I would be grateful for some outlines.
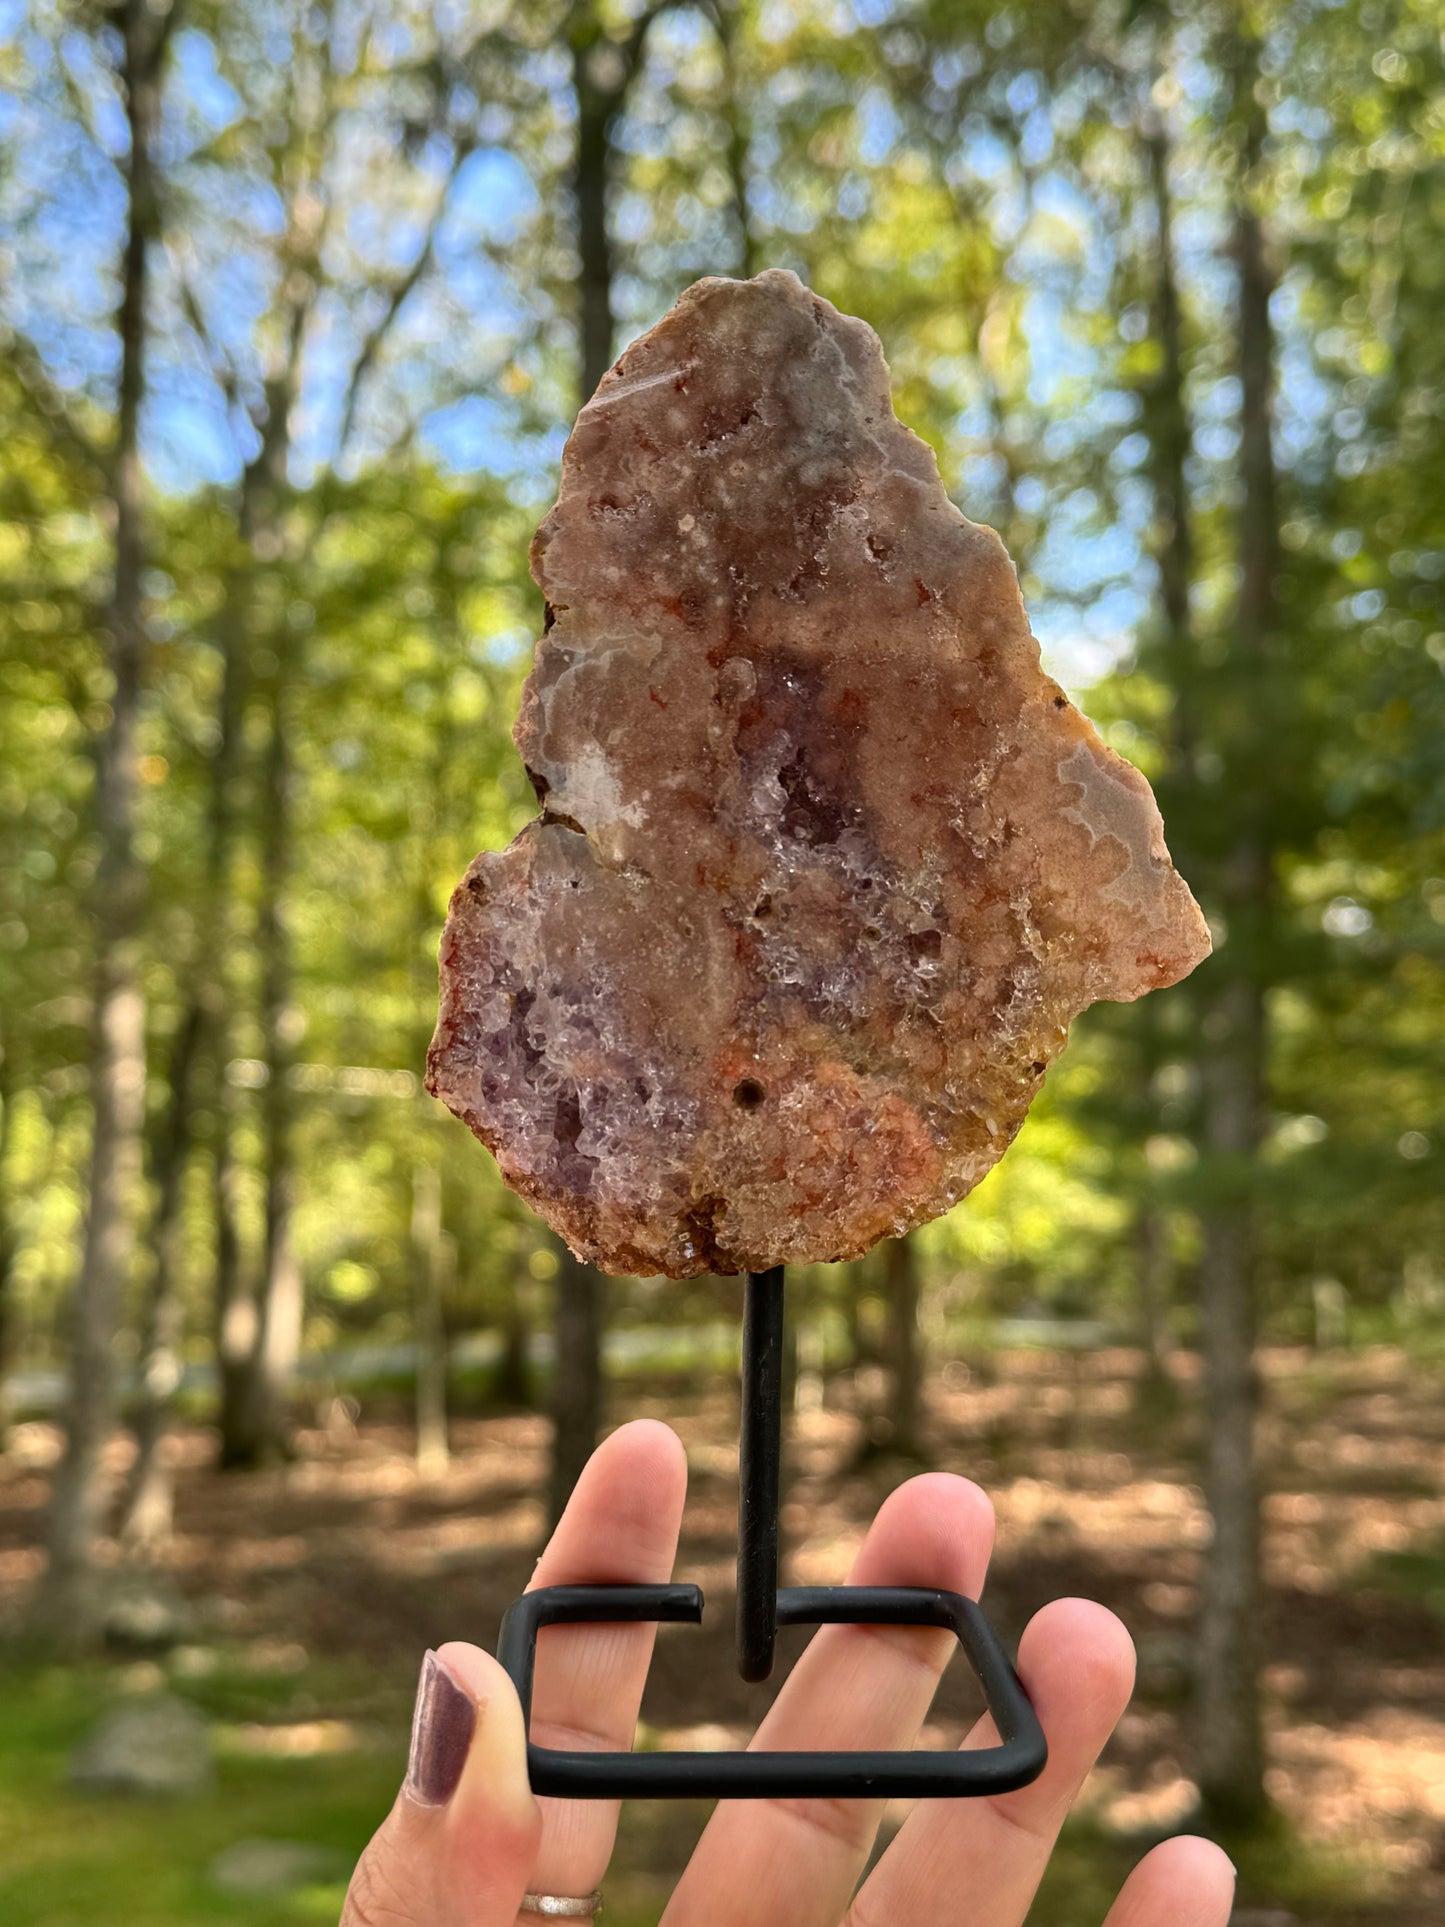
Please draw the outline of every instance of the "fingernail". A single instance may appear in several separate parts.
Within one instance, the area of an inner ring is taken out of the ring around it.
[[[438,1807],[446,1805],[456,1790],[464,1768],[480,1711],[433,1651],[428,1651],[423,1662],[414,1715],[409,1761],[405,1785],[409,1797],[423,1805]]]

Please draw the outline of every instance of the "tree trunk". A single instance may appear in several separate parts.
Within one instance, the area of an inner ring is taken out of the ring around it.
[[[1274,400],[1273,347],[1269,310],[1273,284],[1252,192],[1262,144],[1255,49],[1247,46],[1238,65],[1236,103],[1246,129],[1234,213],[1238,298],[1242,495],[1238,533],[1240,589],[1234,629],[1247,732],[1238,743],[1245,806],[1218,884],[1229,936],[1213,969],[1217,988],[1205,1021],[1208,1047],[1202,1063],[1203,1144],[1215,1167],[1212,1202],[1203,1214],[1200,1281],[1207,1423],[1207,1493],[1214,1539],[1203,1568],[1199,1670],[1199,1781],[1206,1812],[1217,1825],[1248,1825],[1265,1811],[1262,1722],[1259,1699],[1260,1507],[1255,1458],[1257,1387],[1254,1360],[1257,1256],[1251,1182],[1265,1122],[1268,1040],[1263,974],[1275,897],[1266,800],[1257,793],[1263,778],[1263,711],[1278,617],[1277,584],[1280,549],[1271,424]]]
[[[888,1308],[889,1401],[886,1415],[889,1450],[896,1455],[916,1459],[923,1457],[921,1439],[923,1360],[919,1321],[919,1294],[916,1247],[911,1236],[887,1240],[884,1247],[884,1285]]]
[[[131,1421],[137,1447],[119,1537],[130,1550],[153,1549],[169,1540],[173,1516],[171,1483],[161,1450],[169,1405],[180,1380],[179,1344],[184,1313],[179,1284],[183,1189],[192,1141],[193,1083],[203,1027],[201,1006],[193,1001],[184,1014],[172,1048],[168,1083],[172,1095],[164,1130],[152,1156],[152,1173],[158,1194],[152,1243],[154,1267],[139,1360],[140,1386]]]
[[[416,1460],[419,1473],[428,1478],[446,1472],[449,1461],[447,1414],[448,1359],[444,1312],[446,1288],[454,1251],[443,1227],[440,1175],[433,1165],[418,1163],[413,1174],[412,1245],[414,1324],[416,1355]]]
[[[727,164],[737,236],[737,275],[749,279],[758,272],[757,245],[751,214],[748,187],[750,135],[749,119],[737,70],[736,43],[738,20],[734,0],[719,0],[713,14],[723,65],[723,117],[727,132]]]
[[[213,1110],[215,1278],[218,1330],[239,1287],[239,1256],[225,1071],[228,1039],[226,980],[232,922],[231,865],[236,819],[235,795],[247,681],[246,634],[249,576],[243,566],[228,571],[227,592],[215,631],[223,659],[216,746],[209,768],[206,870],[188,1004],[177,1033],[170,1080],[170,1107],[156,1166],[159,1199],[153,1234],[155,1269],[139,1366],[141,1389],[134,1421],[137,1451],[121,1534],[127,1546],[153,1549],[170,1537],[173,1494],[162,1447],[179,1381],[176,1354],[184,1320],[179,1291],[177,1261],[185,1168],[195,1137],[195,1112],[204,1072],[209,1073]],[[250,544],[261,465],[254,462],[243,475],[237,533],[244,549]]]
[[[503,1348],[493,1388],[495,1398],[500,1405],[529,1409],[536,1403],[530,1356],[531,1326],[520,1286],[514,1285],[504,1318],[502,1329]]]
[[[864,1363],[882,1363],[881,1388],[875,1400],[871,1390],[865,1394],[864,1433],[858,1456],[860,1466],[883,1456],[919,1460],[924,1456],[921,1443],[923,1363],[916,1253],[910,1237],[887,1240],[878,1247],[877,1263],[885,1313],[880,1347],[872,1343],[855,1311],[868,1276],[877,1275],[857,1267],[857,1287],[852,1294],[855,1323],[855,1369]]]
[[[1207,1432],[1206,1494],[1213,1525],[1212,1543],[1203,1564],[1199,1661],[1200,1792],[1211,1821],[1227,1826],[1248,1823],[1264,1810],[1263,1745],[1259,1697],[1259,1501],[1255,1461],[1255,1239],[1242,1168],[1233,1197],[1205,1212],[1199,1273]],[[1205,1062],[1205,1153],[1242,1167],[1258,1145],[1264,1013],[1257,987],[1237,978],[1217,1001],[1210,1016],[1225,1020],[1211,1031],[1212,1050]]]
[[[1158,573],[1163,666],[1173,698],[1168,743],[1168,783],[1192,782],[1196,751],[1193,680],[1194,656],[1190,601],[1194,557],[1186,466],[1192,442],[1185,390],[1182,320],[1175,258],[1169,140],[1152,106],[1145,104],[1142,134],[1155,217],[1153,244],[1152,333],[1161,351],[1160,370],[1143,392],[1144,420],[1149,440],[1153,506],[1150,546]],[[1175,1389],[1167,1368],[1172,1277],[1166,1220],[1146,1190],[1137,1210],[1134,1232],[1138,1329],[1145,1364],[1138,1391],[1142,1416],[1163,1417],[1172,1403]],[[1151,1084],[1164,1048],[1156,1005],[1148,999],[1136,1019],[1144,1060],[1141,1074]],[[1192,866],[1176,832],[1176,852],[1187,875]]]
[[[556,1358],[551,1401],[553,1440],[549,1488],[549,1523],[555,1526],[596,1443],[603,1417],[602,1337],[605,1324],[605,1278],[592,1267],[579,1262],[558,1239],[555,1325]]]
[[[248,689],[258,533],[265,521],[264,506],[277,464],[284,462],[284,437],[268,419],[261,449],[243,472],[238,509],[239,558],[229,574],[218,634],[224,656],[219,740],[210,784],[209,919],[211,942],[200,992],[209,1009],[214,1058],[213,1216],[215,1239],[214,1303],[221,1469],[243,1469],[256,1463],[261,1452],[256,1430],[254,1367],[260,1332],[260,1309],[255,1281],[246,1277],[238,1224],[233,1099],[226,1075],[230,1039],[229,952],[237,922],[231,896],[232,856],[238,828],[235,788],[240,768]]]
[[[18,1348],[18,1322],[12,1296],[12,1281],[19,1238],[6,1178],[6,1162],[13,1122],[14,1094],[19,1082],[15,1072],[13,1048],[4,1035],[4,1018],[0,1011],[0,1455],[7,1449],[12,1416],[9,1383]]]
[[[107,1502],[101,1461],[116,1418],[114,1343],[133,1251],[135,1202],[141,1185],[146,1072],[144,1004],[138,965],[146,880],[133,843],[138,784],[136,736],[146,656],[142,581],[145,563],[139,421],[146,376],[148,264],[156,211],[152,145],[158,119],[165,50],[175,11],[158,15],[145,0],[126,0],[119,19],[129,150],[124,166],[127,213],[118,324],[120,364],[113,484],[115,539],[112,588],[107,622],[112,690],[108,717],[96,745],[95,817],[101,848],[92,899],[96,952],[90,1067],[92,1119],[88,1211],[80,1268],[69,1312],[70,1362],[66,1447],[56,1478],[47,1527],[48,1565],[35,1601],[35,1623],[47,1639],[71,1649],[85,1645],[97,1630],[94,1553]]]
[[[649,14],[640,20],[622,57],[621,79],[610,81],[603,60],[617,57],[618,49],[604,38],[592,7],[581,6],[573,17],[571,47],[578,122],[573,177],[579,268],[578,400],[585,405],[613,360],[612,254],[606,216],[611,157],[610,128],[637,70]],[[549,1485],[549,1512],[552,1523],[558,1519],[596,1441],[602,1413],[601,1345],[604,1319],[605,1284],[599,1273],[575,1259],[558,1240],[556,1363],[552,1392],[553,1453]]]
[[[286,1442],[284,1405],[299,1357],[303,1309],[301,1272],[294,1245],[295,1174],[293,1149],[294,1095],[291,1081],[299,1024],[293,997],[293,967],[285,901],[291,873],[294,776],[291,751],[291,665],[289,648],[277,637],[278,668],[271,709],[271,731],[262,801],[264,814],[263,883],[258,932],[262,961],[262,1019],[267,1076],[263,1096],[263,1127],[266,1167],[265,1240],[257,1361],[259,1405],[264,1446],[269,1455],[281,1452]]]
[[[845,1370],[856,1375],[860,1369],[874,1361],[876,1349],[864,1318],[864,1300],[869,1278],[866,1260],[850,1264],[846,1278],[844,1310],[847,1338],[847,1359]]]
[[[301,669],[283,616],[267,638],[275,662],[267,697],[267,746],[257,800],[261,815],[261,884],[255,941],[261,963],[261,1024],[266,1075],[260,1109],[266,1188],[261,1280],[252,1289],[244,1274],[234,1212],[235,1160],[222,1071],[217,1081],[216,1214],[216,1322],[222,1468],[246,1468],[282,1453],[286,1447],[284,1397],[298,1360],[303,1317],[303,1282],[293,1246],[292,1062],[295,1034],[290,951],[282,904],[291,869],[292,772],[288,706]],[[289,145],[273,154],[274,185],[287,204],[287,224],[277,263],[278,309],[273,318],[275,350],[264,380],[264,409],[252,422],[260,446],[244,468],[238,522],[242,553],[231,579],[225,632],[226,670],[222,744],[234,746],[227,762],[213,773],[212,800],[217,902],[225,912],[235,811],[229,795],[241,754],[258,573],[285,553],[284,510],[293,416],[309,322],[323,281],[320,265],[329,202],[315,171],[331,137],[339,104],[328,52],[298,27],[290,50]],[[235,934],[222,926],[212,986],[223,993],[226,949]],[[226,1028],[223,995],[218,998],[218,1057],[224,1067]]]
[[[242,1440],[248,1361],[256,1341],[256,1299],[245,1278],[237,1208],[238,1173],[233,1140],[232,1098],[226,1078],[224,1032],[218,1054],[215,1127],[212,1173],[212,1204],[215,1233],[215,1334],[218,1387],[217,1423],[220,1437],[218,1463],[223,1470],[245,1462],[230,1459],[231,1442]]]
[[[1173,1299],[1173,1269],[1168,1249],[1169,1227],[1167,1216],[1146,1199],[1135,1218],[1134,1233],[1137,1339],[1142,1356],[1142,1368],[1134,1395],[1135,1416],[1143,1426],[1158,1426],[1176,1417],[1181,1405],[1180,1391],[1168,1366],[1173,1347],[1171,1311]]]
[[[284,896],[290,874],[292,787],[289,704],[290,662],[285,640],[279,634],[274,645],[277,663],[269,698],[269,733],[260,806],[263,814],[262,877],[256,936],[261,962],[261,1014],[266,1073],[260,1100],[266,1186],[263,1264],[247,1345],[233,1362],[233,1404],[223,1416],[222,1464],[232,1469],[252,1467],[282,1458],[288,1448],[285,1402],[299,1356],[303,1308],[302,1278],[293,1243],[294,1181],[292,1138],[294,1099],[290,1080],[296,1031],[289,936],[285,922]]]
[[[1146,134],[1156,225],[1154,241],[1157,269],[1153,305],[1153,330],[1163,355],[1159,373],[1144,399],[1149,436],[1154,502],[1154,524],[1151,544],[1159,576],[1160,602],[1173,695],[1171,758],[1177,773],[1192,775],[1195,753],[1192,680],[1193,658],[1190,594],[1194,562],[1186,467],[1192,441],[1185,389],[1181,314],[1174,250],[1169,145],[1162,126],[1154,122]]]
[[[1154,1206],[1147,1203],[1137,1216],[1135,1232],[1136,1295],[1138,1312],[1138,1340],[1143,1356],[1146,1376],[1156,1380],[1168,1380],[1168,1359],[1172,1348],[1170,1330],[1170,1270],[1167,1245],[1168,1227],[1164,1215]]]
[[[573,182],[576,210],[579,275],[579,404],[587,402],[612,363],[615,328],[612,304],[612,263],[607,208],[611,156],[609,128],[625,97],[625,86],[598,85],[597,71],[600,60],[617,52],[610,42],[604,42],[587,8],[584,21],[573,43],[573,71],[578,120]]]
[[[282,1456],[288,1448],[284,1402],[299,1356],[303,1317],[303,1283],[292,1241],[294,1175],[292,1142],[293,1096],[290,1082],[296,1030],[284,897],[291,871],[293,787],[289,707],[297,673],[294,642],[281,619],[269,638],[274,664],[267,696],[267,747],[260,785],[261,877],[255,942],[261,959],[261,1022],[266,1070],[261,1117],[266,1186],[262,1271],[258,1285],[248,1290],[234,1228],[234,1153],[224,1107],[219,1114],[217,1170],[217,1343],[221,1389],[219,1465],[224,1469],[248,1469]],[[284,347],[266,382],[266,415],[260,427],[261,447],[244,473],[240,527],[246,552],[235,582],[236,613],[227,665],[236,664],[235,718],[239,756],[242,693],[249,648],[255,570],[282,554],[281,510],[306,326],[315,297],[315,270],[321,235],[319,201],[296,190],[285,252],[287,303],[280,332]],[[212,803],[231,817],[219,787]],[[224,869],[217,888],[224,903]]]

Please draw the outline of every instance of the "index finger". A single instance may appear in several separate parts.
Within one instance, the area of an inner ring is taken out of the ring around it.
[[[560,1584],[666,1582],[672,1574],[688,1474],[682,1445],[671,1429],[656,1421],[638,1420],[615,1431],[591,1457],[527,1589]],[[631,1747],[656,1631],[649,1623],[544,1627],[539,1637],[529,1736],[536,1745],[578,1751],[625,1751]],[[600,1884],[613,1849],[619,1809],[618,1801],[569,1801],[544,1796],[542,1836],[532,1881],[533,1890],[568,1896],[586,1895]]]

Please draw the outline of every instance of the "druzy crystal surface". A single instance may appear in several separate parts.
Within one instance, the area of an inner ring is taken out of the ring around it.
[[[531,566],[549,607],[515,736],[543,808],[505,852],[479,855],[454,895],[441,949],[441,1013],[429,1060],[429,1086],[495,1154],[504,1177],[586,1258],[615,1273],[686,1275],[851,1257],[944,1211],[980,1181],[1012,1140],[1073,1016],[1096,999],[1127,1000],[1184,976],[1210,948],[1204,919],[1168,857],[1148,783],[1109,749],[1041,669],[1012,564],[995,534],[964,519],[944,493],[932,452],[894,417],[878,338],[781,271],[746,282],[706,279],[621,357],[579,417],[564,457],[560,497],[534,540]]]

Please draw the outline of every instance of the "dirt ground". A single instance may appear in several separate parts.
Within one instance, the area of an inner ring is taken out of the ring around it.
[[[1271,1792],[1288,1824],[1290,1876],[1245,1868],[1244,1896],[1265,1908],[1244,1919],[1423,1926],[1445,1919],[1445,1413],[1436,1376],[1392,1349],[1318,1357],[1296,1352],[1268,1354],[1264,1460],[1268,1597],[1264,1619]],[[198,1428],[177,1436],[177,1534],[166,1565],[197,1610],[200,1640],[244,1648],[259,1667],[300,1668],[313,1653],[385,1684],[379,1695],[348,1688],[337,1703],[290,1703],[288,1727],[405,1721],[405,1698],[421,1649],[451,1636],[492,1642],[502,1610],[526,1583],[538,1544],[547,1428],[535,1415],[456,1419],[450,1470],[421,1479],[402,1417],[333,1407],[299,1437],[296,1461],[275,1473],[221,1477],[209,1469],[210,1439]],[[1026,1351],[951,1365],[929,1384],[930,1462],[977,1478],[996,1499],[1000,1538],[984,1602],[1010,1643],[1040,1604],[1065,1592],[1101,1599],[1127,1622],[1141,1651],[1140,1689],[1086,1795],[1084,1825],[1093,1839],[1131,1842],[1170,1830],[1192,1806],[1187,1678],[1190,1633],[1208,1528],[1200,1491],[1192,1359],[1178,1359],[1178,1412],[1140,1416],[1133,1353],[1108,1351],[1072,1357]],[[643,1715],[654,1744],[740,1744],[774,1689],[743,1686],[731,1661],[731,1566],[736,1510],[736,1397],[728,1387],[615,1386],[614,1411],[667,1417],[684,1437],[692,1486],[678,1575],[699,1581],[710,1598],[704,1629],[664,1629]],[[860,1461],[857,1404],[871,1388],[844,1380],[791,1422],[786,1505],[787,1577],[808,1584],[842,1579],[866,1521],[905,1468]],[[0,1469],[0,1624],[13,1619],[38,1565],[36,1538],[54,1444],[52,1428],[28,1425]],[[695,1835],[698,1813],[659,1802],[625,1823],[620,1860],[661,1890]],[[970,1679],[955,1665],[936,1702],[928,1740],[955,1742],[978,1704]]]

